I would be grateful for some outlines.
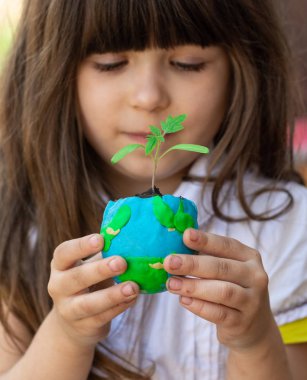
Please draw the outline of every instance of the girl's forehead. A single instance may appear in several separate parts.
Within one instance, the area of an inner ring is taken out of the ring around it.
[[[144,0],[140,1],[126,0],[92,0],[84,9],[85,13],[84,22],[83,40],[84,54],[88,54],[96,52],[132,50],[143,50],[150,47],[155,47],[165,49],[179,45],[194,44],[205,47],[210,45],[223,43],[224,38],[221,32],[220,24],[216,22],[215,7],[212,7],[212,1],[178,0]]]

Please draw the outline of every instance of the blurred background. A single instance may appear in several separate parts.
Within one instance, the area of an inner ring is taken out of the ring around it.
[[[298,84],[301,90],[302,96],[302,108],[300,112],[297,116],[297,121],[294,145],[295,151],[296,164],[299,170],[302,174],[307,186],[307,0],[274,0],[279,4],[283,22],[293,53],[295,68],[297,71]]]
[[[20,14],[22,4],[22,0],[0,0],[0,70],[6,55],[9,48],[13,33],[14,27],[18,21],[18,18]]]
[[[297,116],[297,125],[294,144],[296,165],[298,169],[303,176],[307,185],[307,0],[275,0],[281,14],[284,27],[290,43],[293,53],[295,68],[297,72],[298,84],[301,90],[302,97],[301,108]],[[19,17],[23,0],[0,0],[0,70],[4,63],[14,31],[14,29]]]

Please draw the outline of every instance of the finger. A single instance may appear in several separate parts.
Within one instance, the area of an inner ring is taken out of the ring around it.
[[[82,263],[86,263],[95,261],[100,260],[103,256],[104,258],[103,252],[99,252],[95,254],[84,260],[82,260]]]
[[[166,257],[164,261],[164,268],[168,273],[178,275],[188,275],[205,279],[216,279],[224,281],[229,281],[244,287],[249,287],[251,282],[254,266],[247,263],[234,260],[214,257],[207,255],[199,255],[173,254]]]
[[[53,281],[56,282],[56,288],[60,291],[62,295],[69,296],[85,290],[101,282],[123,273],[127,268],[127,263],[122,257],[114,256],[104,259],[100,258],[100,259],[92,262],[90,261],[86,261],[81,265],[70,269],[66,271],[59,271]]]
[[[180,299],[180,304],[187,309],[197,315],[217,325],[223,324],[224,327],[230,326],[237,325],[241,319],[241,312],[238,311],[225,306],[224,305],[212,303],[198,299],[183,296]]]
[[[108,310],[90,317],[80,320],[80,322],[85,323],[90,327],[95,328],[99,327],[98,328],[103,326],[114,319],[115,317],[123,312],[130,307],[134,305],[137,299],[137,297],[136,297],[131,300],[127,300],[127,301],[116,306]]]
[[[235,239],[227,237],[204,232],[195,229],[189,228],[184,232],[183,239],[185,244],[192,249],[200,253],[209,254],[213,256],[231,258],[240,261],[246,261],[257,258],[261,258],[258,252]]]
[[[74,266],[78,260],[84,259],[91,255],[96,253],[103,248],[103,239],[101,235],[97,234],[94,234],[80,238],[66,241],[61,244],[56,248],[51,265],[54,269],[61,270],[65,270],[70,268]]]
[[[108,278],[108,279],[95,284],[90,287],[90,291],[94,291],[106,288],[111,286],[115,283],[114,282],[113,278]],[[85,264],[100,260],[103,256],[103,252],[98,252],[98,253],[92,256],[87,259],[81,261],[82,264]],[[126,269],[126,266],[125,267]]]
[[[76,296],[70,298],[64,306],[64,313],[66,318],[73,320],[77,320],[86,318],[103,313],[113,308],[118,305],[132,300],[138,296],[139,289],[136,283],[132,282],[125,282],[105,289],[90,293],[83,294]]]
[[[247,290],[238,285],[224,281],[208,280],[203,280],[187,278],[183,278],[171,277],[167,283],[167,287],[170,292],[176,294],[183,296],[195,298],[213,303],[224,305],[233,309],[241,310],[241,312],[249,299],[249,294]]]
[[[101,260],[102,256],[103,258],[102,252],[99,252],[95,254],[84,260],[82,260],[82,264],[89,263],[96,261]]]

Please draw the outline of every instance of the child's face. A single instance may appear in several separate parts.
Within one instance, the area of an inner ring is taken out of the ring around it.
[[[143,51],[131,51],[116,53],[92,54],[81,63],[77,78],[77,89],[82,118],[84,133],[91,145],[105,162],[110,163],[109,174],[135,181],[150,184],[152,165],[151,161],[141,149],[127,156],[114,166],[109,162],[112,155],[127,144],[136,143],[146,144],[145,136],[150,132],[148,125],[157,125],[169,115],[187,114],[184,131],[171,135],[167,135],[166,141],[163,145],[163,151],[178,143],[193,143],[209,146],[224,117],[229,95],[230,65],[228,57],[222,48],[216,46],[205,48],[193,45],[183,45],[170,50],[150,49]],[[160,161],[157,174],[157,183],[183,174],[195,158],[194,152],[174,151]]]

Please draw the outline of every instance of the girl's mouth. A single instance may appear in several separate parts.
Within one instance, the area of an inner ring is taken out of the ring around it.
[[[135,132],[137,133],[125,133],[125,134],[129,139],[135,141],[133,142],[141,144],[145,145],[147,142],[146,136],[150,133],[141,133]]]

